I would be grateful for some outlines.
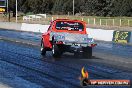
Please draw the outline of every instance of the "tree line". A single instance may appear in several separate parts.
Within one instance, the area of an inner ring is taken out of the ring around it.
[[[89,16],[132,16],[132,0],[75,0],[75,14],[80,13],[78,14]],[[27,13],[31,12],[36,14],[37,13],[55,14],[54,15],[56,14],[65,15],[69,13],[70,14],[72,14],[73,8],[73,4],[72,0],[18,0],[18,11],[25,13]],[[17,0],[9,0],[9,10],[15,12],[15,1]]]

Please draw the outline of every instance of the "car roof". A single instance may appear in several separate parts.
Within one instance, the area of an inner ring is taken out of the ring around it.
[[[85,23],[85,22],[80,20],[76,20],[66,19],[57,19],[53,21],[73,21],[74,23],[74,21],[78,22],[82,22]]]

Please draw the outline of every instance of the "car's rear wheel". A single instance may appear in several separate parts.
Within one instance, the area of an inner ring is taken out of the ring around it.
[[[92,47],[84,47],[83,50],[83,57],[86,58],[92,58]]]
[[[79,57],[81,53],[79,52],[74,52],[74,55],[77,59]]]
[[[52,53],[53,57],[57,58],[60,57],[61,57],[62,53],[59,46],[55,44],[53,44],[52,47]]]
[[[45,55],[46,53],[46,49],[45,49],[43,41],[41,41],[41,55]]]

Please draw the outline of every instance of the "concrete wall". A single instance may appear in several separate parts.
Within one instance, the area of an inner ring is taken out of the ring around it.
[[[113,35],[114,30],[107,30],[97,29],[87,28],[87,33],[92,37],[97,40],[110,41],[112,41]]]
[[[22,23],[21,30],[26,31],[38,32],[42,33],[46,32],[49,26],[50,25],[46,25],[36,24],[30,24]]]
[[[10,29],[19,30],[21,29],[21,25],[23,24],[19,23],[9,22],[0,22],[0,28],[6,29]]]

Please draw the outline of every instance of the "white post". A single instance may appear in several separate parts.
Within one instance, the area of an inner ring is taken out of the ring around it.
[[[83,22],[83,17],[82,20]]]
[[[88,25],[89,24],[89,20],[90,22],[89,17],[87,21],[88,21]]]
[[[68,15],[69,17],[69,13],[68,11]]]
[[[6,6],[7,12],[6,10],[7,19],[10,21],[10,20],[8,12],[8,8],[9,4],[8,6],[8,0],[6,0]],[[9,19],[8,19],[8,18],[9,18]]]
[[[94,17],[94,26],[96,24],[95,19]]]
[[[53,16],[52,18],[52,22],[54,20]]]
[[[115,20],[113,18],[113,27],[115,24]]]
[[[106,27],[108,25],[107,20],[106,18]]]
[[[7,1],[7,14],[8,12],[8,0]]]
[[[128,20],[128,26],[130,26],[130,20]]]
[[[73,1],[73,17],[74,15],[74,0]]]
[[[120,27],[121,25],[121,18],[120,20]]]
[[[100,27],[102,24],[102,20],[100,18]]]
[[[16,24],[17,22],[17,0],[16,1]]]
[[[37,21],[36,16],[35,14],[35,21]]]

